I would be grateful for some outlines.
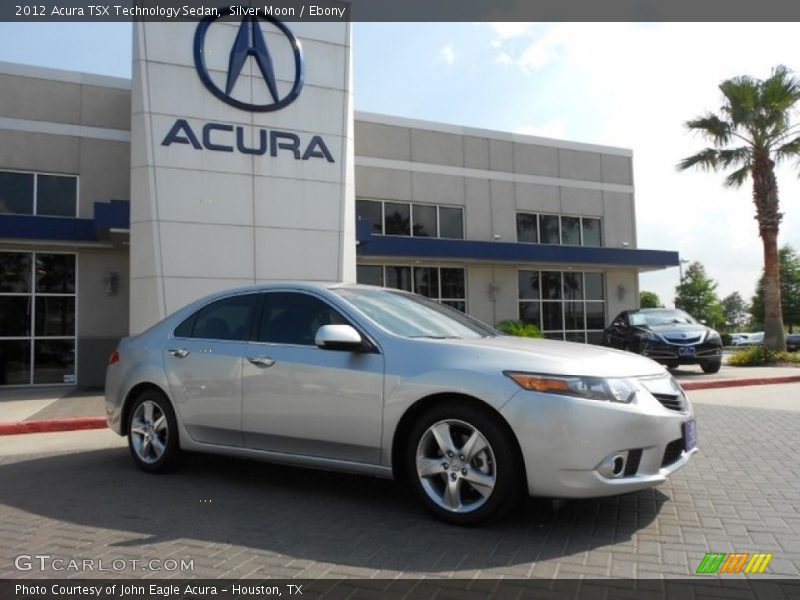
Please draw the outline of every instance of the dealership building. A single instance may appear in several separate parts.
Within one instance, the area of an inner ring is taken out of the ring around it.
[[[217,290],[273,280],[351,281],[405,289],[428,296],[491,324],[517,318],[537,324],[547,337],[596,344],[605,325],[620,311],[638,306],[638,273],[680,264],[677,252],[637,248],[632,157],[630,150],[353,111],[349,23],[286,23],[263,19],[209,19],[199,23],[135,23],[132,80],[0,62],[0,386],[63,385],[102,386],[106,359],[120,337],[141,331],[192,300]]]

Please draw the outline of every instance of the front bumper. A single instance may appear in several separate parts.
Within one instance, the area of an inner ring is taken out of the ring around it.
[[[698,448],[686,451],[684,447],[684,424],[695,418],[687,400],[682,411],[668,409],[649,393],[640,392],[630,405],[524,391],[520,391],[503,407],[502,412],[516,433],[523,455],[529,491],[531,495],[555,498],[583,498],[615,495],[645,489],[664,482],[667,476],[685,465]],[[608,459],[618,455],[624,456],[624,470],[615,476],[608,471]]]
[[[703,343],[684,345],[672,344],[658,340],[648,340],[643,344],[640,354],[661,363],[670,364],[697,364],[705,362],[716,362],[722,360],[723,348],[719,345]]]

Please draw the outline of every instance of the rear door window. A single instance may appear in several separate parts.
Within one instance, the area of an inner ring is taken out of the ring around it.
[[[258,298],[258,294],[242,294],[218,300],[201,308],[177,327],[174,333],[175,337],[182,337],[221,340],[244,341],[249,339]]]

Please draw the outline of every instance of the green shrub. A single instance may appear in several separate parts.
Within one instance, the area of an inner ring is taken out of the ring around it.
[[[800,355],[788,352],[778,352],[770,350],[762,345],[754,345],[738,351],[730,357],[727,364],[733,366],[759,366],[768,365],[776,363],[800,363]]]
[[[535,338],[542,338],[544,337],[539,328],[535,325],[517,320],[506,320],[497,323],[496,328],[500,331],[509,335],[520,337]]]
[[[731,346],[732,344],[731,334],[729,333],[720,333],[723,346]]]

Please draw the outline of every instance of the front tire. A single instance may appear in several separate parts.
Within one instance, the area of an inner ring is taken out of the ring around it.
[[[711,374],[719,372],[721,365],[721,359],[720,361],[706,362],[702,363],[701,367],[704,373]]]
[[[507,430],[498,419],[484,410],[454,402],[448,402],[425,412],[412,427],[406,446],[405,466],[411,486],[421,501],[434,515],[443,520],[457,525],[471,525],[500,514],[513,507],[520,498],[520,484],[524,479],[517,450]]]
[[[164,473],[177,466],[181,453],[178,441],[177,423],[174,411],[169,401],[164,394],[156,390],[146,390],[135,400],[130,410],[127,424],[129,450],[138,467],[150,473]]]

